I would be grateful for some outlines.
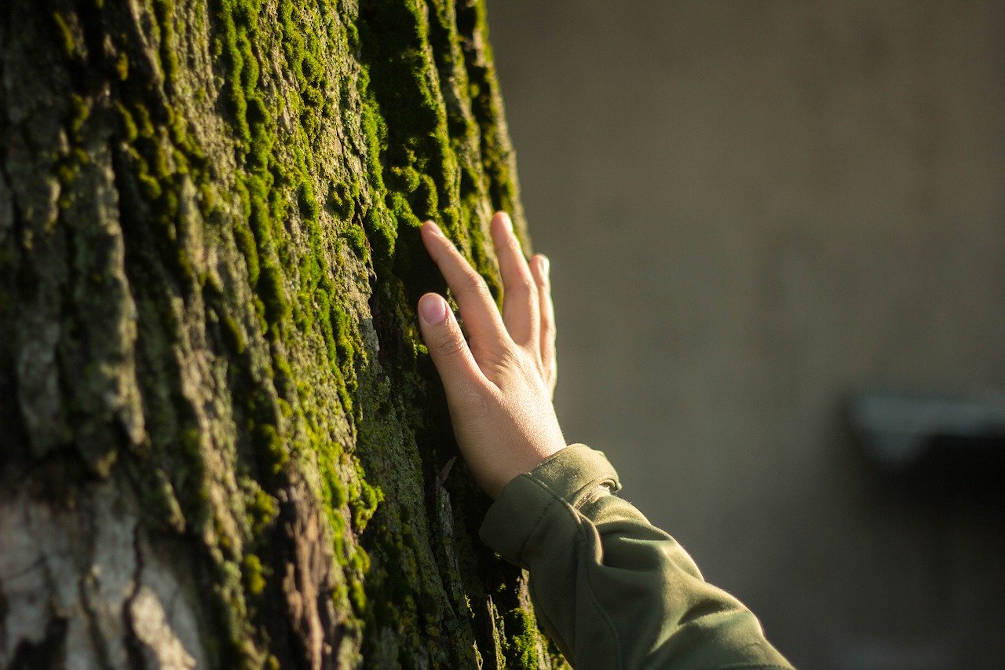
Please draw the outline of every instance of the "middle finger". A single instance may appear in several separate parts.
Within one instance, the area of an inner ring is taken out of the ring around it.
[[[516,343],[523,346],[536,345],[539,334],[539,310],[537,288],[518,240],[513,231],[512,224],[507,214],[499,212],[492,218],[491,231],[504,287],[503,320],[509,334]]]
[[[498,311],[486,284],[482,278],[432,221],[427,221],[422,225],[421,234],[425,247],[445,279],[459,305],[461,316],[472,340],[472,349],[493,348],[493,343],[502,344],[507,337],[506,332]]]

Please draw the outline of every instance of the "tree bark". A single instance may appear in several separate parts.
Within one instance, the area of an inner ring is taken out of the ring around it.
[[[500,294],[486,229],[493,209],[507,209],[526,236],[481,0],[298,1],[294,0],[9,0],[0,14],[0,667],[222,668],[243,667],[549,667],[560,662],[539,636],[522,575],[479,545],[476,529],[489,502],[473,485],[457,454],[439,382],[418,333],[413,307],[423,291],[446,289],[417,237],[420,220],[436,218]]]

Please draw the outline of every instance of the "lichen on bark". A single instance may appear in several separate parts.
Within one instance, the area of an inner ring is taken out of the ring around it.
[[[118,667],[547,667],[553,663],[534,622],[522,575],[479,545],[475,532],[488,500],[476,490],[457,458],[442,393],[416,327],[414,305],[421,292],[446,288],[418,242],[419,221],[436,218],[499,294],[501,289],[486,232],[491,211],[506,208],[526,235],[481,1],[413,0],[314,3],[297,0],[49,0],[0,8],[0,428],[2,432],[0,511],[5,546],[0,562],[0,666],[49,667],[72,655],[88,665]]]

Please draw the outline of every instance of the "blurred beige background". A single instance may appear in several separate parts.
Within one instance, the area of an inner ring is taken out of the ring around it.
[[[626,483],[625,494],[690,550],[708,579],[736,593],[759,615],[773,641],[802,668],[1005,668],[1005,515],[978,490],[932,496],[877,477],[850,436],[842,410],[850,393],[875,388],[952,394],[1005,386],[1005,2],[745,2],[489,1],[489,22],[535,248],[550,254],[559,321],[560,381],[556,400],[567,437],[607,451]],[[994,477],[973,487],[998,486]]]

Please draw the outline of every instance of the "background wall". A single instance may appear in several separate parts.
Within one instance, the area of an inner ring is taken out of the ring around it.
[[[633,2],[490,2],[490,26],[535,247],[550,254],[559,318],[560,380],[557,403],[567,438],[605,449],[627,482],[626,495],[690,549],[708,579],[736,593],[759,614],[771,639],[800,666],[826,669],[1000,667],[1005,651],[1003,506],[985,491],[998,486],[997,475],[943,487],[935,477],[910,488],[880,476],[860,455],[844,421],[844,401],[855,391],[875,388],[952,393],[1005,388],[1005,30],[1002,2]]]

